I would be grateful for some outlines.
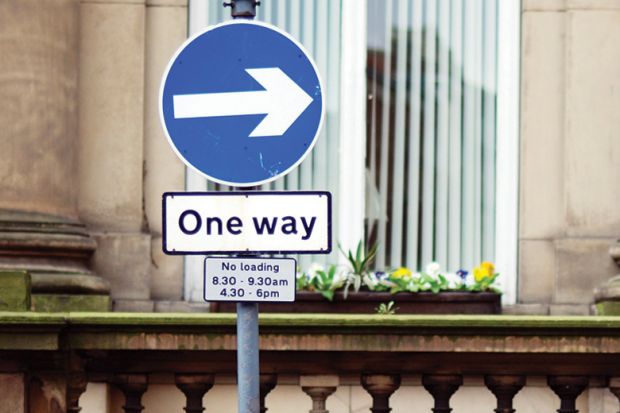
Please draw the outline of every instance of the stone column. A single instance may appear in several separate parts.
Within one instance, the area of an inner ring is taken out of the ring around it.
[[[497,413],[513,413],[516,411],[513,407],[513,400],[515,396],[524,386],[526,382],[526,376],[500,375],[487,375],[485,378],[485,384],[495,396],[497,400],[497,406],[494,411]]]
[[[549,376],[547,381],[549,386],[560,399],[560,409],[557,410],[558,413],[577,413],[576,404],[576,399],[587,387],[589,380],[587,376]]]
[[[122,392],[125,398],[125,402],[123,406],[125,413],[139,413],[143,411],[144,407],[142,404],[142,397],[148,388],[148,376],[145,374],[119,374],[114,377],[114,383]]]
[[[361,379],[362,387],[372,396],[373,402],[371,409],[370,409],[372,413],[390,413],[391,409],[389,405],[389,398],[400,386],[401,380],[400,375],[390,374],[362,374]]]
[[[150,296],[150,237],[146,232],[143,208],[143,163],[145,20],[145,0],[82,0],[80,9],[79,134],[79,214],[97,241],[98,247],[93,260],[95,270],[110,282],[112,296],[116,310],[152,310],[153,306]]]
[[[77,112],[79,5],[78,0],[5,0],[0,3],[0,100],[5,103],[0,114],[0,195],[0,268],[28,270],[32,275],[33,307],[39,310],[92,309],[101,310],[108,307],[108,285],[89,270],[88,262],[96,246],[78,219],[77,198],[77,175],[78,117]]]
[[[611,377],[609,381],[609,389],[617,398],[619,402],[620,400],[620,377]]]
[[[183,164],[173,152],[164,133],[159,116],[159,89],[163,73],[172,55],[187,37],[187,0],[147,0],[146,17],[146,40],[144,146],[144,195],[145,215],[148,228],[152,236],[151,247],[151,293],[154,300],[177,301],[183,298],[183,259],[179,256],[168,256],[162,253],[162,193],[170,191],[183,191],[185,174]]]
[[[450,413],[452,410],[449,402],[451,397],[463,383],[463,379],[461,375],[423,375],[422,382],[425,389],[433,396],[434,402],[433,413]]]
[[[277,383],[277,374],[260,374],[260,380],[259,378],[260,384],[260,413],[266,413],[268,409],[266,406],[266,398],[269,393],[276,387]]]
[[[67,413],[66,397],[67,385],[67,377],[62,373],[50,373],[44,372],[38,373],[36,372],[30,376],[28,382],[28,413]]]
[[[175,380],[176,386],[183,392],[186,398],[186,405],[184,409],[186,413],[201,413],[204,411],[203,402],[204,395],[213,387],[214,381],[214,374],[175,374]]]
[[[311,397],[312,401],[312,408],[309,413],[330,413],[326,408],[326,401],[329,396],[335,392],[339,384],[339,376],[300,376],[300,385],[303,391]]]
[[[81,357],[74,353],[71,353],[67,359],[66,394],[66,407],[67,413],[79,413],[81,409],[79,402],[81,396],[86,390],[88,383],[88,378],[84,367],[84,363]]]
[[[0,400],[2,400],[2,411],[14,413],[26,413],[26,402],[27,394],[26,396],[25,375],[22,373],[18,373],[8,374],[4,373],[0,375]]]

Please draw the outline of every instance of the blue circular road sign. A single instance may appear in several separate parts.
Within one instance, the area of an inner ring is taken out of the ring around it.
[[[211,27],[187,40],[178,50],[171,60],[164,74],[160,91],[160,117],[171,146],[185,163],[213,181],[234,186],[252,186],[266,183],[286,174],[298,165],[314,146],[324,118],[324,97],[320,79],[315,64],[301,45],[287,33],[265,23],[245,20],[229,22]]]

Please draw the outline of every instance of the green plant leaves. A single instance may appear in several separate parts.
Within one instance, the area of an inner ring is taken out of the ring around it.
[[[391,315],[395,314],[398,309],[395,305],[394,301],[390,301],[387,303],[382,303],[377,307],[375,309],[376,313],[380,315]]]
[[[376,255],[378,246],[375,242],[370,248],[367,248],[366,244],[361,241],[359,241],[354,254],[351,249],[345,252],[339,244],[340,251],[347,259],[351,267],[352,273],[363,276],[370,271],[370,267]]]

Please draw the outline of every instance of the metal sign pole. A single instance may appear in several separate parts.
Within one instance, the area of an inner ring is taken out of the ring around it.
[[[260,378],[259,355],[259,334],[258,311],[258,303],[250,302],[236,302],[237,318],[237,324],[236,328],[237,338],[237,377],[238,399],[238,413],[260,413]],[[250,190],[254,188],[238,188],[241,190]]]
[[[258,317],[258,304],[250,302],[239,302],[236,304],[237,312],[237,376],[238,398],[238,413],[260,413],[260,408],[259,334]],[[254,19],[256,15],[256,6],[261,3],[254,0],[233,0],[229,3],[224,3],[224,7],[230,6],[232,18]],[[239,188],[243,190],[251,188]]]
[[[237,361],[238,409],[238,413],[259,413],[260,409],[259,366],[259,342],[258,319],[258,303],[239,302],[236,304],[237,310]]]

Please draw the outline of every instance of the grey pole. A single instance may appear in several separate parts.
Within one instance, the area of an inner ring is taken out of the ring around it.
[[[261,5],[260,1],[254,0],[232,0],[229,2],[223,2],[224,7],[231,7],[231,16],[236,19],[237,18],[242,18],[253,19],[256,15],[256,6]]]
[[[236,304],[237,316],[237,378],[238,400],[238,413],[260,413],[260,379],[259,356],[259,334],[258,311],[258,303],[248,302],[239,302]],[[242,190],[250,190],[255,188],[239,188]],[[244,256],[250,256],[255,254],[248,254]]]
[[[237,313],[237,380],[238,396],[238,413],[260,413],[260,385],[259,352],[258,303],[238,302],[236,305]],[[261,2],[254,0],[233,0],[228,3],[223,3],[224,7],[231,7],[231,14],[234,19],[240,18],[253,19],[256,15],[256,7]],[[242,190],[250,190],[255,188],[238,188]]]
[[[260,413],[259,360],[258,303],[253,303],[239,302],[237,305],[237,368],[238,404],[238,413]]]

